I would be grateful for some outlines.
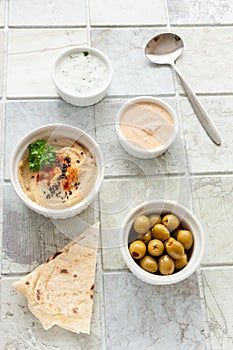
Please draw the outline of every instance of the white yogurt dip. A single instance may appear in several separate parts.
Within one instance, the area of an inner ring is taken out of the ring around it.
[[[109,78],[109,70],[107,64],[98,56],[91,52],[87,51],[73,53],[65,57],[58,63],[56,71],[56,77],[59,84],[61,86],[67,91],[72,94],[78,94],[82,95],[95,93],[106,84]]]

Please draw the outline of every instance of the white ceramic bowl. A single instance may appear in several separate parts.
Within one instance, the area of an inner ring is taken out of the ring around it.
[[[52,79],[56,87],[58,95],[67,102],[73,105],[78,106],[87,106],[95,104],[104,98],[111,83],[113,74],[113,70],[111,62],[105,54],[99,50],[95,48],[87,46],[77,46],[79,47],[74,47],[66,50],[62,52],[57,56],[53,65],[52,72]],[[87,52],[93,55],[98,57],[107,67],[108,72],[107,74],[107,78],[102,82],[101,86],[97,88],[94,92],[86,93],[74,93],[66,88],[64,86],[60,80],[59,82],[57,71],[58,73],[58,68],[64,58],[74,54],[82,52],[81,53]]]
[[[123,258],[127,266],[136,277],[147,283],[157,285],[167,285],[179,282],[190,276],[198,267],[203,257],[205,246],[205,235],[200,223],[193,213],[182,205],[172,201],[166,200],[151,200],[151,201],[142,203],[130,211],[124,220],[120,234],[120,245]],[[192,254],[188,263],[183,269],[171,275],[165,276],[152,274],[142,269],[133,259],[130,254],[128,246],[131,240],[130,238],[130,233],[134,221],[136,217],[143,214],[147,215],[154,213],[174,213],[182,222],[183,227],[190,230],[193,234],[194,242]]]
[[[162,100],[154,97],[148,96],[137,97],[129,100],[124,104],[122,105],[117,114],[116,119],[116,131],[119,138],[120,143],[125,150],[131,155],[136,157],[145,159],[157,157],[164,153],[171,145],[174,141],[178,133],[179,124],[177,115],[173,109],[169,104]],[[137,146],[128,140],[122,132],[120,127],[120,123],[123,113],[132,105],[139,102],[151,102],[159,105],[163,108],[169,113],[173,120],[174,124],[174,130],[171,136],[162,146],[151,149],[145,149]]]
[[[26,206],[39,214],[55,219],[65,219],[73,216],[79,214],[87,208],[97,194],[98,192],[104,177],[104,161],[101,150],[95,140],[85,132],[75,127],[62,124],[49,124],[35,129],[24,136],[16,146],[12,154],[10,164],[10,177],[12,185],[16,193]],[[88,149],[96,160],[97,172],[97,178],[94,186],[85,198],[80,202],[70,207],[62,209],[49,209],[37,204],[28,198],[20,185],[18,173],[18,167],[20,162],[24,156],[29,144],[39,139],[48,138],[53,138],[64,137],[76,141]]]

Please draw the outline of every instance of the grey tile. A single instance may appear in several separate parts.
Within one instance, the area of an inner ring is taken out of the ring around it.
[[[181,113],[184,123],[184,132],[188,153],[190,166],[193,173],[208,173],[221,172],[225,173],[233,171],[233,156],[232,152],[233,146],[233,140],[232,136],[233,128],[233,122],[232,118],[233,108],[232,96],[213,96],[211,97],[201,97],[200,99],[206,109],[213,120],[219,132],[222,139],[222,143],[220,147],[217,147],[209,138],[206,134],[193,111],[193,110],[186,98],[181,99]]]
[[[137,175],[142,176],[160,174],[177,174],[184,173],[187,169],[187,160],[183,140],[181,133],[179,134],[174,142],[165,154],[157,158],[143,160],[143,159],[136,158],[128,154],[121,146],[115,130],[115,122],[117,111],[126,100],[125,99],[115,100],[109,100],[102,102],[95,106],[96,130],[97,140],[104,155],[105,163],[105,176],[112,176]],[[176,111],[176,100],[172,98],[170,99],[165,99]]]
[[[17,30],[13,29],[8,31],[8,44],[7,67],[7,98],[28,98],[41,97],[46,98],[58,96],[55,86],[52,81],[51,72],[55,58],[63,50],[74,46],[87,44],[87,29],[73,29],[63,28],[59,29],[51,28],[49,29],[23,29]]]
[[[176,25],[180,25],[201,24],[205,25],[210,24],[233,24],[233,5],[232,0],[209,0],[205,1],[199,0],[167,0],[168,6],[169,19],[171,24]]]
[[[4,77],[3,70],[3,62],[4,46],[4,34],[3,30],[0,30],[0,78],[1,76],[0,83],[0,97],[2,97],[3,81],[3,75]]]
[[[220,350],[218,349],[227,350],[233,348],[233,324],[232,301],[231,297],[232,293],[233,285],[233,271],[232,267],[227,268],[226,267],[222,268],[210,269],[205,269],[202,271],[206,306],[207,311],[209,328],[211,343],[211,349],[214,350]]]
[[[203,260],[203,265],[210,265],[233,264],[233,258],[232,223],[233,209],[232,205],[233,185],[233,180],[232,176],[222,177],[202,177],[194,178],[192,182],[193,183],[192,187],[194,211],[202,224],[206,237],[206,249]]]
[[[86,25],[85,0],[70,0],[66,2],[62,0],[34,0],[32,5],[32,0],[21,0],[20,2],[16,0],[11,0],[9,3],[9,25],[14,27],[37,26],[82,26]]]
[[[153,199],[168,199],[180,202],[181,203],[188,207],[191,207],[190,198],[191,200],[189,179],[186,177],[174,177],[170,178],[166,177],[147,177],[135,178],[126,178],[105,180],[100,192],[101,228],[102,251],[103,257],[103,268],[107,270],[114,270],[127,268],[122,257],[119,244],[119,232],[125,217],[131,209],[140,203],[146,201]]]
[[[14,192],[10,184],[5,184],[3,195],[3,229],[2,248],[3,252],[2,257],[2,274],[21,273],[25,273],[29,272],[35,267],[46,260],[57,251],[62,248],[72,239],[78,236],[89,224],[96,222],[94,209],[89,208],[79,216],[65,220],[62,222],[49,219],[35,213],[23,205],[23,204]]]
[[[177,61],[177,65],[180,69],[196,93],[204,94],[233,93],[233,82],[231,78],[233,71],[232,61],[233,57],[232,51],[233,45],[232,29],[231,26],[218,26],[190,27],[178,27],[170,29],[183,38],[185,44],[185,48],[183,54]],[[180,90],[183,94],[183,90],[180,84]]]
[[[5,0],[0,0],[0,27],[3,27],[4,25],[4,20]]]
[[[72,125],[84,130],[94,137],[95,135],[95,127],[93,107],[81,108],[72,106],[62,101],[40,101],[34,102],[31,101],[27,102],[10,102],[6,104],[6,115],[5,132],[6,136],[5,145],[5,178],[9,178],[9,160],[12,152],[17,142],[28,132],[40,126],[56,123]],[[12,141],[13,138],[14,144]]]
[[[195,274],[183,282],[172,286],[152,286],[141,282],[128,272],[124,274],[108,274],[104,276],[104,281],[105,303],[107,348],[113,350],[118,350],[119,348],[123,350],[144,349],[151,350],[155,349],[164,350],[170,349],[177,350],[187,349],[192,350],[196,349],[201,350],[205,350],[205,341],[197,278]]]
[[[100,302],[101,298],[100,276],[96,276],[96,281],[94,293],[93,313],[91,327],[91,334],[75,334],[55,326],[46,331],[43,329],[39,320],[32,315],[28,308],[26,299],[15,291],[11,284],[17,279],[9,278],[2,280],[2,302],[1,325],[2,332],[1,339],[1,349],[37,350],[53,350],[57,349],[70,350],[100,350],[102,346],[101,331],[101,306]]]
[[[120,25],[118,26],[127,25],[166,25],[166,13],[165,9],[164,0],[159,0],[155,1],[151,0],[144,0],[142,7],[141,0],[118,0],[117,2],[114,0],[91,0],[90,3],[90,12],[91,24],[100,26],[101,25]]]
[[[110,58],[113,64],[114,72],[113,80],[110,87],[109,95],[116,95],[120,96],[125,95],[149,95],[153,94],[158,95],[169,95],[174,94],[174,85],[170,68],[164,67],[157,67],[149,63],[149,62],[144,55],[144,47],[148,40],[162,30],[162,28],[150,28],[144,29],[134,28],[126,29],[118,28],[116,29],[100,29],[92,30],[91,37],[92,45],[101,50]]]

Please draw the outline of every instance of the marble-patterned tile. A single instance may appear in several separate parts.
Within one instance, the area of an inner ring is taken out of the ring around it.
[[[210,265],[233,264],[233,258],[232,223],[233,209],[232,205],[233,185],[233,176],[226,176],[224,177],[201,177],[193,178],[192,182],[193,204],[194,211],[202,224],[206,235],[206,248],[203,260],[203,265]]]
[[[127,268],[122,257],[119,245],[119,231],[125,217],[131,209],[140,203],[146,201],[153,199],[168,199],[180,202],[186,206],[191,207],[190,199],[191,199],[189,178],[185,177],[155,177],[157,176],[149,177],[130,178],[112,179],[105,180],[101,188],[100,195],[101,234],[103,261],[103,268],[107,270],[114,270]]]
[[[34,0],[32,5],[32,0],[21,0],[20,2],[16,0],[11,0],[9,3],[9,25],[13,27],[40,26],[82,26],[86,25],[86,19],[85,0],[70,0],[66,2],[62,0]]]
[[[140,281],[130,273],[123,273],[121,274],[105,274],[104,279],[105,306],[106,322],[106,341],[107,349],[116,350],[120,349],[124,350],[143,349],[151,350],[153,349],[166,350],[170,349],[177,350],[195,349],[202,350],[206,349],[203,323],[197,278],[195,274],[183,282],[172,286],[151,286]]]
[[[117,112],[122,105],[127,101],[122,99],[116,100],[109,100],[102,102],[95,106],[96,131],[97,139],[104,156],[105,162],[105,176],[139,175],[172,174],[177,174],[184,173],[187,168],[187,159],[183,139],[181,133],[178,134],[174,142],[165,154],[157,158],[147,159],[145,160],[133,157],[126,152],[119,143],[119,140],[115,130],[115,121]],[[168,99],[164,99],[174,108],[176,112],[176,100],[172,98]]]
[[[46,218],[36,213],[24,206],[13,190],[10,184],[5,184],[3,190],[3,226],[2,249],[2,274],[21,273],[25,273],[29,272],[35,267],[46,260],[57,251],[65,246],[71,239],[76,237],[80,233],[90,224],[96,223],[95,211],[90,207],[84,212],[78,216],[62,222]]]
[[[164,29],[156,27],[158,28],[135,28],[95,29],[91,30],[91,41],[93,46],[103,51],[111,60],[113,64],[114,73],[112,82],[108,94],[120,96],[125,95],[169,95],[174,94],[174,84],[171,71],[169,67],[159,67],[151,64],[144,56],[144,47],[149,39]]]
[[[11,284],[17,279],[15,278],[2,279],[2,298],[1,327],[2,331],[1,340],[2,349],[24,349],[53,350],[58,349],[71,350],[75,349],[79,350],[102,349],[101,326],[100,284],[100,278],[97,274],[94,293],[93,312],[91,326],[91,334],[76,334],[65,330],[59,327],[55,326],[49,330],[45,331],[37,318],[32,315],[28,308],[26,299],[15,291]]]
[[[233,271],[232,267],[227,268],[226,268],[205,269],[204,268],[202,272],[206,306],[208,319],[210,337],[211,341],[211,350],[224,350],[233,349],[233,324],[232,301],[231,297],[233,288]]]
[[[90,14],[91,24],[96,26],[103,25],[110,25],[108,26],[117,25],[121,26],[124,25],[166,25],[166,14],[165,9],[164,0],[159,0],[155,1],[151,0],[145,0],[143,3],[143,7],[140,0],[118,0],[117,2],[113,0],[92,0],[90,3]]]
[[[4,25],[4,16],[5,10],[4,12],[5,8],[5,0],[0,0],[0,27],[3,27]]]
[[[181,109],[181,115],[184,123],[184,132],[191,171],[193,173],[232,172],[233,170],[233,156],[232,152],[233,146],[233,141],[232,137],[233,129],[233,120],[232,116],[233,112],[233,105],[232,96],[215,96],[211,97],[201,97],[200,99],[214,122],[219,132],[222,139],[222,143],[219,147],[214,144],[207,135],[198,120],[190,104],[186,98],[182,98],[180,103]]]
[[[25,101],[9,102],[6,104],[5,139],[5,178],[9,179],[9,160],[12,152],[17,142],[28,132],[38,127],[48,124],[52,124],[56,123],[61,124],[67,124],[75,126],[88,132],[91,136],[95,137],[94,107],[89,107],[83,108],[75,107],[60,100],[54,101],[48,101]],[[14,138],[14,144],[12,141]]]
[[[168,6],[169,20],[172,25],[192,25],[196,24],[200,25],[217,24],[223,24],[225,25],[233,23],[233,5],[232,0],[209,0],[205,1],[199,0],[167,0]]]
[[[4,34],[3,30],[0,30],[0,78],[1,76],[0,83],[0,98],[2,97],[3,81],[3,75],[4,77],[3,70],[3,62],[4,46]]]
[[[7,98],[24,97],[57,97],[56,90],[51,78],[51,71],[54,60],[57,54],[66,48],[87,43],[87,34],[85,29],[31,29],[23,30],[10,30],[8,38],[8,60],[7,83]]]
[[[196,93],[212,93],[216,94],[221,93],[233,93],[233,81],[231,77],[233,74],[233,68],[232,64],[233,56],[233,44],[232,27],[224,26],[210,26],[208,27],[182,27],[172,28],[175,32],[183,38],[185,45],[184,51],[181,57],[177,61],[177,65],[180,69]],[[183,91],[181,85],[179,90]]]

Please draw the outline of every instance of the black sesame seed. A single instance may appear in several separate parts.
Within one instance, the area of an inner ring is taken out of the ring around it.
[[[69,191],[69,195],[72,195],[72,191]]]
[[[77,182],[73,185],[76,186],[77,186]]]
[[[35,175],[31,176],[32,180],[35,176],[33,176]]]
[[[83,152],[79,153],[82,155],[85,153]]]
[[[77,163],[80,163],[79,159],[78,161],[77,159]]]
[[[80,182],[78,182],[78,185],[80,185]]]
[[[68,199],[69,199],[69,196],[65,197]]]

